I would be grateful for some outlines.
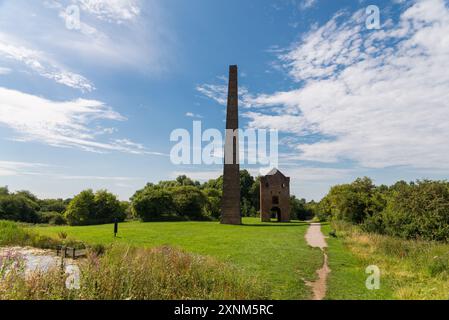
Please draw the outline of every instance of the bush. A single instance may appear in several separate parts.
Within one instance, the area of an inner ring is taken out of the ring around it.
[[[221,191],[211,188],[207,188],[203,190],[203,191],[207,199],[207,201],[205,205],[205,215],[211,217],[215,219],[219,219],[221,214]]]
[[[24,222],[35,223],[39,222],[39,217],[37,213],[37,204],[27,197],[23,195],[10,194],[6,195],[0,195],[0,219],[4,220],[8,220]]]
[[[183,186],[181,187],[171,188],[170,190],[173,196],[173,200],[177,214],[183,216],[194,219],[204,217],[204,208],[207,201],[206,197],[202,191],[195,187],[191,186]]]
[[[126,214],[124,206],[121,203],[116,197],[116,196],[104,190],[101,190],[94,194],[92,190],[85,190],[73,198],[70,202],[65,213],[65,217],[69,225],[79,226],[86,225],[102,224],[111,223],[117,220],[122,221],[126,218]]]
[[[65,218],[63,214],[56,212],[43,212],[41,213],[40,214],[40,223],[48,224],[53,225],[63,225],[67,224],[67,220]]]
[[[168,191],[164,189],[156,187],[150,186],[146,186],[143,190],[139,191],[133,196],[131,205],[134,215],[144,221],[150,221],[156,218],[158,218],[165,214],[168,215],[174,213],[175,207],[173,200],[172,194]]]
[[[0,221],[0,246],[29,246],[47,249],[53,249],[57,247],[61,242],[49,237],[43,236],[33,232],[25,229],[14,222],[8,221]]]
[[[366,220],[363,226],[364,230],[409,239],[417,239],[443,241],[449,241],[449,185],[447,182],[429,181],[418,181],[417,183],[405,184],[397,184],[391,188],[389,195],[387,199],[388,204],[382,212],[375,214]]]
[[[118,200],[116,196],[110,193],[105,190],[100,190],[95,194],[94,201],[94,212],[90,214],[93,216],[92,220],[97,224],[104,224],[113,222],[117,220],[121,222],[125,220],[126,216],[126,207]]]
[[[449,254],[446,254],[442,256],[437,256],[433,257],[433,259],[430,263],[428,268],[429,272],[432,277],[435,277],[439,275],[444,274],[447,276],[449,275]]]
[[[38,202],[40,209],[41,212],[56,212],[61,214],[66,210],[67,206],[67,202],[61,199],[46,199],[44,200],[39,200]]]
[[[305,199],[298,199],[294,196],[291,196],[290,201],[291,215],[291,219],[294,220],[299,220],[304,221],[312,219],[314,217],[314,213],[307,205],[307,203]]]

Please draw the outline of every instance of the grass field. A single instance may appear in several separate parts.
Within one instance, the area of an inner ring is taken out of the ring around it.
[[[316,270],[322,265],[323,259],[321,252],[317,249],[310,248],[306,243],[304,236],[308,227],[308,223],[294,222],[288,224],[266,223],[261,223],[255,218],[244,218],[244,225],[240,226],[221,225],[216,222],[156,222],[148,223],[134,222],[122,223],[119,227],[119,235],[118,239],[113,239],[113,225],[78,227],[33,227],[34,230],[45,236],[58,237],[59,232],[64,232],[71,238],[91,244],[100,244],[123,243],[138,247],[145,247],[149,248],[166,245],[177,247],[187,251],[214,257],[218,259],[236,265],[246,276],[255,277],[272,288],[272,299],[309,299],[311,294],[310,290],[304,283],[304,279],[311,280],[316,278]]]
[[[362,232],[360,228],[343,223],[335,223],[333,227],[337,229],[338,238],[329,237],[329,258],[331,271],[327,299],[374,299],[431,300],[438,299],[447,300],[449,296],[449,245],[443,243],[414,240],[408,240],[387,236]],[[377,265],[381,272],[380,290],[366,290],[365,281],[368,276],[365,272],[365,268],[371,265]],[[324,226],[325,233],[329,232],[331,226]]]
[[[366,267],[370,265],[365,262],[357,255],[351,252],[350,248],[345,244],[344,239],[329,236],[327,240],[329,246],[328,250],[329,264],[331,271],[328,281],[328,291],[325,299],[334,300],[381,300],[385,299],[389,300],[393,298],[393,294],[388,280],[381,282],[380,290],[368,290],[365,285],[366,280],[369,275],[365,273]],[[322,228],[323,233],[328,236],[332,228],[326,223]]]
[[[310,290],[303,281],[316,279],[316,271],[324,263],[321,251],[308,247],[304,237],[308,227],[308,223],[294,222],[288,224],[268,223],[261,223],[256,218],[245,218],[242,226],[221,225],[216,222],[154,222],[150,223],[132,222],[120,224],[118,238],[114,239],[112,225],[80,227],[50,227],[46,226],[30,227],[42,237],[58,238],[60,232],[66,233],[70,239],[83,241],[88,244],[127,244],[137,247],[150,248],[168,245],[205,256],[209,256],[237,267],[245,277],[255,278],[258,284],[269,286],[272,299],[308,299],[312,296]],[[449,295],[449,245],[445,244],[420,241],[412,241],[362,232],[356,227],[343,224],[332,225],[324,224],[322,230],[326,237],[333,228],[338,228],[337,237],[328,236],[327,241],[329,246],[327,250],[331,272],[327,282],[328,286],[326,299],[338,300],[343,299],[447,299]],[[371,265],[377,265],[381,271],[381,290],[368,290],[364,284],[368,276],[364,270]]]

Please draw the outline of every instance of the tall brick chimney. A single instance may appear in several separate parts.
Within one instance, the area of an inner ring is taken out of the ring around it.
[[[226,137],[224,153],[223,195],[222,198],[222,203],[221,224],[227,224],[238,225],[242,224],[240,202],[240,170],[239,159],[238,112],[238,69],[236,65],[230,66],[229,77],[228,99],[226,125]]]

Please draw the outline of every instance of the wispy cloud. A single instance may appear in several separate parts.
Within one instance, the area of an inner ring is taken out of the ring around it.
[[[203,116],[199,114],[196,114],[192,112],[188,112],[184,115],[187,117],[194,118],[203,118]]]
[[[140,15],[141,9],[141,0],[75,0],[74,3],[79,4],[83,10],[95,16],[100,19],[120,24],[125,21],[129,21],[134,19]]]
[[[46,165],[45,164],[35,163],[24,162],[4,161],[0,161],[0,176],[14,176],[24,174],[28,172],[25,170],[32,170],[38,168],[46,167]]]
[[[154,0],[55,0],[37,1],[17,0],[3,3],[0,12],[0,27],[2,35],[13,41],[5,41],[12,47],[6,47],[6,52],[0,51],[0,58],[7,56],[21,62],[26,66],[41,75],[67,85],[89,91],[94,87],[85,77],[76,77],[77,73],[69,70],[76,70],[80,73],[85,73],[94,68],[121,69],[125,68],[153,75],[157,75],[168,70],[175,61],[173,54],[176,41],[174,33],[170,27],[162,2]],[[80,10],[80,29],[67,28],[67,15],[72,13],[66,9],[75,4]]]
[[[6,75],[11,73],[13,71],[10,68],[0,67],[0,75]]]
[[[197,86],[196,89],[197,91],[206,97],[211,99],[215,101],[219,104],[225,106],[227,105],[228,85],[228,79],[225,77],[219,77],[220,83],[216,84],[202,84]],[[239,86],[239,104],[244,107],[250,107],[251,103],[253,97],[249,93],[247,88],[243,86]]]
[[[91,82],[81,75],[70,71],[66,68],[50,58],[43,52],[29,48],[21,44],[19,40],[15,38],[0,32],[0,57],[2,57],[23,63],[25,66],[41,76],[55,81],[61,84],[84,91],[90,91],[94,90],[94,86]],[[6,71],[10,69],[1,68]]]
[[[93,152],[105,152],[116,151],[135,154],[161,154],[148,151],[144,146],[126,139],[111,139],[107,141],[98,141],[98,133],[105,134],[103,129],[92,129],[89,125],[99,120],[124,121],[124,117],[100,101],[80,99],[71,101],[58,102],[21,92],[0,87],[0,123],[14,129],[18,135],[15,139],[22,141],[36,141],[59,147],[74,147]]]
[[[302,0],[299,6],[299,7],[301,10],[305,10],[311,8],[316,5],[317,1],[318,0]]]
[[[392,166],[405,166],[417,168],[449,168],[447,160],[449,156],[449,114],[448,110],[449,92],[449,33],[449,9],[444,0],[416,0],[402,13],[398,22],[386,21],[381,30],[364,30],[365,24],[361,11],[350,15],[340,12],[324,25],[315,27],[309,32],[285,54],[278,57],[293,79],[302,83],[296,90],[260,95],[252,101],[253,105],[271,108],[269,113],[262,110],[246,113],[251,126],[277,128],[287,133],[300,136],[315,135],[314,142],[295,144],[300,160],[334,163],[349,160],[368,168],[382,168]]]

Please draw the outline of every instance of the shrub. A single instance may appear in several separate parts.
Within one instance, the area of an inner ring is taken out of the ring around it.
[[[365,221],[364,228],[367,231],[375,232],[408,239],[418,239],[444,241],[449,241],[449,185],[447,182],[431,181],[418,181],[417,183],[405,184],[401,183],[392,187],[388,198],[388,204],[383,211],[374,215]]]
[[[116,197],[116,196],[104,190],[101,190],[94,194],[92,190],[85,190],[73,198],[70,202],[65,212],[65,216],[69,225],[74,225],[76,226],[89,225],[111,223],[116,220],[123,221],[126,217],[125,207],[122,204]]]
[[[207,199],[207,201],[205,205],[205,215],[216,219],[220,218],[221,212],[221,193],[219,190],[211,188],[207,188],[203,190],[203,191]]]
[[[85,190],[73,198],[69,204],[65,212],[65,216],[67,220],[69,225],[87,225],[92,223],[92,216],[94,212],[95,206],[95,196],[92,190]]]
[[[185,216],[189,218],[196,219],[204,217],[204,208],[207,201],[206,197],[202,191],[195,187],[191,186],[184,186],[180,187],[171,188],[170,190],[173,196],[173,200],[177,214],[181,216]]]
[[[144,221],[150,221],[156,218],[160,217],[164,214],[173,214],[175,206],[173,200],[172,194],[168,191],[164,189],[156,187],[152,187],[147,186],[146,188],[138,192],[133,196],[131,205],[134,215],[138,217]]]
[[[303,221],[313,219],[314,215],[313,211],[307,206],[307,203],[305,199],[298,199],[294,196],[291,196],[290,201],[291,215],[291,219],[294,220],[299,220]]]
[[[9,194],[0,196],[0,219],[7,220],[26,222],[35,223],[39,222],[39,217],[37,213],[37,204],[28,198],[23,195]]]
[[[435,256],[430,263],[428,268],[429,272],[432,277],[435,277],[442,274],[449,275],[449,254],[444,254],[446,255],[439,256]]]
[[[67,203],[64,200],[60,199],[47,199],[43,200],[39,200],[38,202],[40,209],[41,212],[56,212],[61,214],[65,211],[67,207]]]
[[[27,230],[17,224],[17,223],[9,221],[0,221],[0,246],[29,246],[47,249],[48,248],[56,248],[61,242],[52,238],[40,235],[29,230]]]
[[[63,225],[67,224],[67,220],[65,218],[63,214],[56,212],[43,212],[41,213],[40,214],[40,223],[48,224],[53,225]]]

